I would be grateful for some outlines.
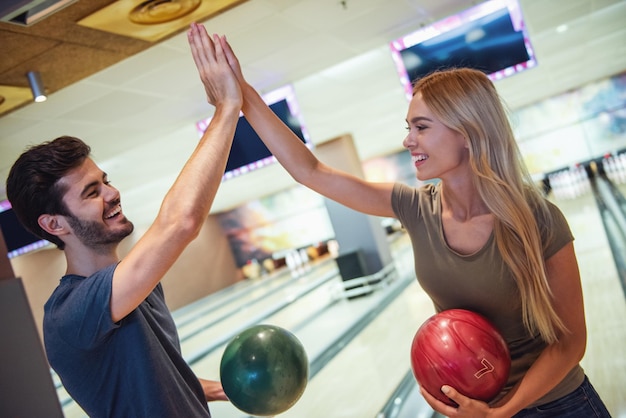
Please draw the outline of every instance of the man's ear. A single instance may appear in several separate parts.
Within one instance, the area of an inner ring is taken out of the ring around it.
[[[44,214],[39,216],[38,221],[39,226],[45,231],[50,234],[55,236],[59,236],[67,234],[69,232],[65,225],[67,224],[61,219],[59,215],[54,215]]]

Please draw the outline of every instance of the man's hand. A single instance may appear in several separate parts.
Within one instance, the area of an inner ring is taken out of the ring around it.
[[[222,104],[233,104],[240,108],[242,101],[242,95],[236,75],[234,74],[224,53],[223,46],[227,42],[222,38],[217,35],[213,35],[213,40],[208,34],[204,26],[199,24],[193,23],[188,32],[188,41],[190,45],[193,58],[199,73],[201,80],[205,87],[208,102],[217,107]]]
[[[221,382],[211,380],[199,379],[203,389],[207,402],[218,401],[228,401],[228,398],[224,392]]]

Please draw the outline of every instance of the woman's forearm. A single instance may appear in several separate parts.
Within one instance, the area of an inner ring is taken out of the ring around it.
[[[271,152],[285,169],[300,183],[307,184],[307,178],[317,165],[319,161],[306,146],[272,111],[253,87],[246,83],[242,88],[244,98],[243,111],[244,115],[253,128]]]
[[[495,416],[509,417],[532,404],[546,394],[565,378],[568,373],[580,362],[585,350],[585,341],[577,341],[574,337],[546,347],[518,384],[498,407],[494,408]]]

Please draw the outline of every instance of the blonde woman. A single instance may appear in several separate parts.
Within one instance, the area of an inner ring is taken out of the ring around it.
[[[520,160],[516,143],[495,87],[483,73],[469,69],[458,69],[435,73],[416,82],[406,119],[408,133],[402,144],[411,154],[418,180],[440,179],[437,185],[428,185],[418,189],[399,184],[371,183],[322,164],[273,113],[254,89],[244,79],[237,58],[224,40],[223,48],[242,88],[244,115],[277,159],[298,182],[350,208],[372,215],[399,218],[412,240],[418,281],[431,298],[437,311],[454,308],[470,309],[484,315],[498,327],[508,344],[512,358],[512,368],[505,390],[490,404],[464,397],[452,387],[444,386],[441,390],[458,404],[458,408],[444,404],[422,389],[422,394],[436,411],[449,417],[533,417],[537,416],[580,417],[608,417],[608,413],[579,365],[586,347],[586,330],[580,278],[569,227],[561,212],[546,200],[534,186]]]

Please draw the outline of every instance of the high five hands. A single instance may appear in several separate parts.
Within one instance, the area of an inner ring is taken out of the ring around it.
[[[243,101],[238,79],[242,77],[238,62],[235,60],[239,73],[236,77],[224,52],[226,47],[231,57],[234,56],[224,36],[213,35],[209,36],[204,26],[196,23],[192,23],[187,33],[193,59],[197,68],[206,93],[208,102],[217,107],[230,104],[240,107]]]

